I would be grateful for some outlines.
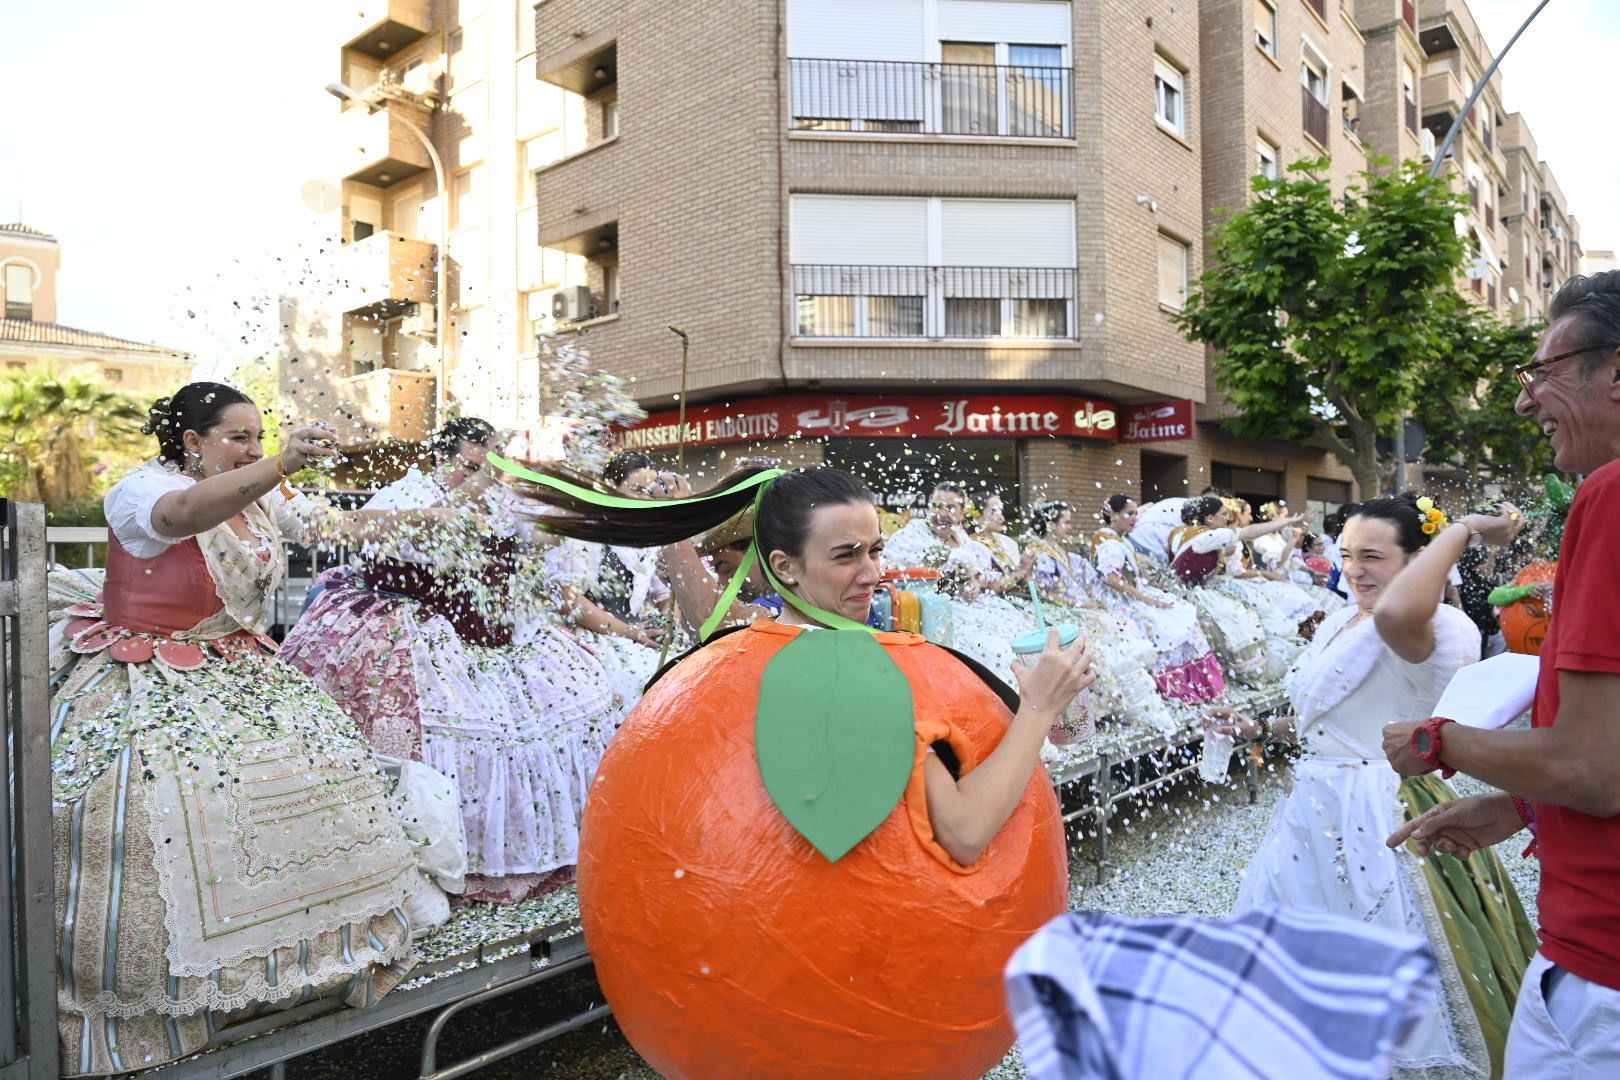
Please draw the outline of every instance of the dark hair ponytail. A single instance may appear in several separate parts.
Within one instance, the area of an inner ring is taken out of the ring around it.
[[[1348,508],[1348,520],[1363,518],[1388,522],[1395,528],[1398,544],[1405,553],[1412,554],[1424,547],[1430,538],[1421,531],[1427,517],[1417,506],[1417,495],[1412,492],[1404,492],[1397,496],[1372,499]]]
[[[1102,514],[1102,519],[1105,524],[1112,524],[1114,516],[1123,512],[1126,506],[1135,501],[1132,497],[1122,493],[1116,493],[1106,500]]]
[[[634,500],[640,505],[630,508],[606,506],[548,487],[537,487],[535,497],[566,512],[544,520],[542,527],[555,534],[576,539],[634,547],[662,546],[696,537],[752,506],[758,489],[751,487],[733,494],[696,501]],[[829,467],[813,467],[784,474],[771,481],[763,496],[755,529],[763,554],[780,549],[797,556],[802,550],[815,508],[873,500],[863,483],[849,474]],[[602,495],[626,498],[605,484],[554,465],[530,470]],[[714,486],[695,495],[701,497],[724,491],[767,470],[761,466],[737,470]]]
[[[432,436],[427,445],[427,451],[434,464],[441,464],[453,458],[465,442],[487,447],[496,435],[495,428],[485,420],[471,417],[462,417],[447,422]]]
[[[194,382],[185,385],[171,396],[159,399],[148,409],[148,421],[141,429],[144,434],[155,435],[159,443],[159,460],[177,466],[185,464],[186,451],[183,436],[189,430],[205,436],[219,424],[222,413],[231,406],[238,404],[254,404],[249,397],[233,387],[216,382]]]

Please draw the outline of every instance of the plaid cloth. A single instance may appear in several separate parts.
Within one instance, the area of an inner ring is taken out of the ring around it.
[[[1035,1080],[1312,1079],[1387,1078],[1396,1043],[1433,1000],[1438,985],[1434,960],[1425,939],[1380,930],[1309,909],[1268,907],[1225,921],[1186,916],[1138,919],[1099,913],[1070,913],[1049,923],[1013,955],[1006,973],[1008,996],[1029,1076]]]

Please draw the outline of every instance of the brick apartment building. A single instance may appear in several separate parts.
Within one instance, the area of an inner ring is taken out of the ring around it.
[[[994,484],[1025,502],[1055,494],[1089,507],[1114,489],[1155,497],[1214,483],[1321,511],[1352,496],[1348,471],[1324,451],[1227,435],[1204,349],[1180,339],[1169,319],[1203,265],[1203,237],[1223,209],[1242,206],[1253,174],[1328,153],[1342,185],[1376,156],[1422,157],[1490,60],[1466,7],[1456,0],[1202,0],[1197,5],[1105,0],[722,0],[695,6],[640,0],[546,0],[538,5],[398,0],[363,11],[342,51],[343,79],[377,108],[348,104],[341,120],[359,131],[343,183],[344,232],[351,251],[365,248],[364,293],[345,299],[343,340],[311,353],[321,370],[294,390],[358,399],[357,384],[386,384],[356,411],[355,448],[418,437],[430,411],[400,395],[434,376],[435,329],[425,327],[440,199],[426,152],[395,127],[410,119],[432,133],[450,192],[447,388],[463,409],[520,429],[538,424],[541,336],[580,333],[596,363],[629,379],[652,416],[625,441],[665,453],[676,443],[681,327],[691,338],[687,465],[710,479],[741,455],[836,462],[859,470],[894,502],[914,498],[920,477],[942,472]],[[1499,79],[1478,107],[1447,168],[1476,191],[1465,221],[1479,256],[1461,285],[1505,315],[1534,318],[1546,280],[1563,280],[1580,259],[1574,224],[1520,117],[1502,112]],[[1521,278],[1517,244],[1554,268]],[[1535,230],[1525,225],[1518,185],[1534,186]]]

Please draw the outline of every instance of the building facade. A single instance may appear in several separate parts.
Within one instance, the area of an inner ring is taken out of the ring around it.
[[[1220,484],[1252,497],[1328,507],[1351,497],[1348,471],[1325,451],[1230,436],[1203,347],[1183,341],[1171,321],[1202,265],[1209,226],[1248,199],[1252,176],[1325,155],[1337,186],[1382,157],[1429,157],[1490,57],[1465,6],[1455,0],[1207,0],[1184,6],[1116,0],[786,0],[670,5],[647,0],[549,0],[532,8],[507,0],[397,0],[364,8],[342,39],[338,73],[345,84],[338,300],[289,320],[289,347],[312,359],[288,393],[341,403],[351,451],[418,439],[432,426],[435,401],[532,434],[556,398],[542,353],[554,335],[584,343],[595,363],[624,377],[652,416],[624,442],[667,454],[684,440],[688,467],[708,479],[747,455],[833,461],[862,471],[894,502],[915,499],[922,475],[965,474],[1029,500],[1058,495],[1089,505],[1115,489],[1153,498]],[[1446,166],[1472,202],[1457,224],[1478,252],[1458,286],[1503,315],[1531,319],[1547,279],[1534,265],[1554,241],[1543,219],[1573,238],[1575,225],[1519,118],[1503,112],[1499,78],[1476,107]],[[1533,161],[1536,236],[1523,232],[1517,160]],[[1567,276],[1579,239],[1552,253],[1555,281]],[[437,325],[440,245],[449,290]]]
[[[63,262],[60,241],[45,232],[20,223],[0,225],[0,301],[5,305],[0,323],[0,372],[44,371],[92,377],[146,405],[188,381],[193,367],[190,357],[178,351],[57,323],[58,273]]]

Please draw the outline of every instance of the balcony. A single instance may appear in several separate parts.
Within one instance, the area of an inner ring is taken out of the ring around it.
[[[332,410],[339,427],[337,440],[341,449],[351,452],[368,449],[390,442],[422,442],[435,430],[435,377],[432,373],[392,369],[380,369],[336,380],[335,389],[338,408]]]
[[[1303,113],[1302,122],[1305,132],[1324,149],[1329,146],[1329,115],[1327,105],[1315,97],[1308,87],[1302,87],[1302,103]]]
[[[333,300],[337,310],[347,313],[392,314],[405,305],[430,305],[434,303],[434,244],[384,231],[343,247],[336,254],[338,271]]]
[[[357,4],[344,23],[344,32],[349,36],[345,48],[355,50],[379,59],[388,59],[427,34],[432,29],[431,0],[375,0]]]
[[[791,58],[792,128],[799,131],[865,132],[874,134],[1049,139],[1072,139],[1073,70],[1065,67]]]
[[[1426,124],[1432,127],[1438,124],[1443,124],[1439,138],[1443,136],[1445,128],[1449,127],[1467,97],[1466,92],[1453,72],[1440,71],[1423,76],[1420,100],[1423,104],[1423,116]]]
[[[1030,268],[927,266],[799,265],[791,267],[797,316],[794,334],[801,338],[935,340],[1033,339],[1040,340],[1072,340],[1077,336],[1074,310],[1076,271],[1072,268]]]
[[[542,57],[537,62],[537,74],[540,79],[579,95],[588,96],[617,84],[617,41],[610,41],[564,57]]]
[[[380,187],[386,187],[430,168],[432,163],[423,144],[410,129],[407,116],[421,127],[427,120],[426,112],[402,103],[395,103],[373,114],[363,107],[352,106],[345,109],[340,119],[336,161],[345,179]]]

